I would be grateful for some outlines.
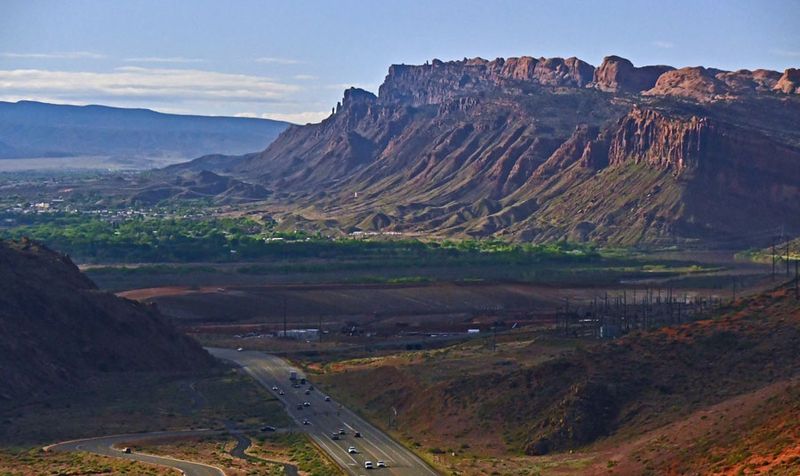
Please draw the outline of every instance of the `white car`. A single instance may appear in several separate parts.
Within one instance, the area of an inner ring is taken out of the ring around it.
[[[273,391],[277,391],[279,390],[277,386],[273,386],[272,389]]]
[[[242,352],[244,349],[241,347],[239,347],[236,349],[238,352]]]
[[[385,462],[380,460],[378,460],[376,466],[379,468],[385,468],[387,467]]]
[[[355,454],[359,452],[357,450],[354,446],[350,446],[347,450],[347,452],[351,454]]]
[[[365,461],[364,465],[365,469],[373,469],[373,465],[372,461]]]

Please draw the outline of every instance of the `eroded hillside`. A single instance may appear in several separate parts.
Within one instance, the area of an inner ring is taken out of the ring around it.
[[[627,59],[611,56],[596,68],[576,58],[512,58],[489,61],[481,59],[392,66],[377,96],[361,89],[349,88],[331,116],[317,124],[291,127],[263,152],[224,161],[202,159],[171,171],[208,169],[258,184],[275,193],[268,201],[284,211],[278,215],[293,227],[333,227],[346,232],[357,230],[415,232],[462,236],[500,236],[537,241],[564,239],[627,244],[701,241],[734,246],[758,243],[771,228],[800,232],[800,100],[794,88],[796,73],[761,70],[732,72],[700,67],[634,66]]]

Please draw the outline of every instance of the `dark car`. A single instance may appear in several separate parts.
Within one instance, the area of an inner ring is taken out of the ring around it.
[[[359,431],[355,431],[354,433],[354,437],[359,438],[361,438],[362,435],[361,434]]]
[[[276,428],[272,426],[265,426],[260,429],[263,432],[272,432],[276,431]]]

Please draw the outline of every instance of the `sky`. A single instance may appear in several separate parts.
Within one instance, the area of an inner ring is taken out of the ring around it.
[[[710,66],[728,70],[764,68],[782,71],[789,67],[800,67],[800,0],[689,0],[661,1],[409,0],[268,1],[86,0],[0,0],[0,101],[27,99],[69,104],[101,104],[124,107],[143,107],[171,113],[264,117],[300,123],[317,122],[328,115],[347,87],[356,86],[376,92],[391,63],[419,64],[434,58],[446,60],[480,56],[487,59],[515,56],[576,56],[597,66],[604,56],[614,54],[629,58],[635,65]]]

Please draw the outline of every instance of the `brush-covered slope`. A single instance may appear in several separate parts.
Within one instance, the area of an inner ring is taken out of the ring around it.
[[[263,152],[224,161],[207,159],[186,167],[196,170],[205,168],[259,183],[275,192],[275,199],[294,206],[294,222],[336,219],[343,230],[370,229],[480,236],[503,235],[529,240],[571,239],[630,244],[644,242],[701,240],[727,244],[735,237],[742,243],[758,242],[765,228],[782,226],[800,233],[800,97],[793,86],[797,76],[792,69],[783,74],[764,70],[731,72],[707,68],[635,67],[626,59],[609,56],[598,69],[576,58],[538,58],[481,59],[392,66],[377,95],[351,87],[332,115],[318,124],[291,127]]]
[[[155,371],[171,372],[203,369],[213,365],[213,359],[195,342],[175,330],[154,307],[127,300],[99,290],[67,257],[28,241],[15,242],[1,241],[0,246],[0,383],[0,401],[24,397],[29,398],[45,395],[94,372]]]
[[[442,351],[425,353],[423,358],[409,357],[364,359],[330,366],[318,379],[381,422],[395,408],[398,429],[425,447],[458,448],[466,440],[477,454],[501,455],[520,454],[537,455],[572,450],[609,452],[616,457],[643,441],[652,441],[647,450],[660,449],[658,465],[681,467],[680,471],[650,470],[650,474],[708,474],[736,457],[741,445],[751,445],[750,459],[776,458],[784,450],[788,459],[800,448],[800,422],[797,403],[782,388],[796,395],[800,364],[796,343],[800,337],[800,303],[792,288],[784,288],[758,296],[742,299],[700,321],[671,328],[630,334],[613,342],[587,345],[573,352],[556,356],[557,340],[548,346],[501,340],[497,351],[484,354],[483,365],[465,366],[462,355],[468,351],[457,347]],[[628,463],[639,467],[618,474],[648,474],[643,466],[655,461],[632,453]],[[666,441],[679,440],[689,430],[693,436],[673,445]],[[756,405],[769,403],[769,414]],[[725,421],[719,421],[720,410],[724,410]],[[602,475],[608,470],[603,459]],[[385,382],[376,387],[368,382]]]

